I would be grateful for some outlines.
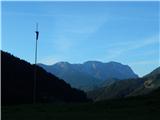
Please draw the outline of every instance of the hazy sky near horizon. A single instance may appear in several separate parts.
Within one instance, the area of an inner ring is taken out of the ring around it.
[[[82,63],[86,61],[96,60],[104,62],[114,61],[129,65],[138,75],[142,76],[148,73],[160,65],[159,52],[160,51],[159,44],[159,7],[159,2],[2,2],[2,46],[2,50],[6,51],[31,63],[34,63],[35,31],[35,25],[38,21],[40,34],[38,42],[38,63],[51,64],[61,61],[67,61],[71,63]]]

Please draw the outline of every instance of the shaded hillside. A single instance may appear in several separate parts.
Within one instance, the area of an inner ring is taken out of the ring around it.
[[[32,103],[33,97],[33,92],[34,74],[34,70],[35,66],[30,64],[25,61],[11,55],[5,52],[1,51],[1,63],[2,75],[1,79],[2,95],[2,105],[10,104],[31,103]],[[36,98],[37,102],[78,102],[87,101],[87,99],[85,93],[79,90],[70,87],[70,85],[65,83],[64,81],[59,79],[53,75],[49,73],[48,73],[43,69],[42,68],[37,66],[37,85]]]
[[[105,80],[109,80],[113,78],[120,79],[136,78],[138,77],[132,70],[129,66],[120,64],[121,63],[114,62],[104,63],[96,61],[89,61],[82,64],[71,64],[67,62],[59,62],[53,65],[49,65],[39,64],[39,66],[43,67],[45,70],[63,79],[74,87],[85,90],[86,91],[94,89],[100,86]]]
[[[94,99],[94,101],[98,101],[103,100],[117,98],[122,98],[132,96],[137,96],[144,95],[148,94],[153,91],[160,87],[160,73],[159,68],[158,68],[146,76],[142,77],[143,78],[132,79],[122,80],[118,80],[111,83],[113,84],[105,85],[104,87],[96,89],[87,93],[88,97]]]

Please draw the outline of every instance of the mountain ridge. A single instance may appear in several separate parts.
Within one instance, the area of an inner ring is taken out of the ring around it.
[[[87,91],[91,89],[94,89],[94,87],[98,86],[107,80],[113,79],[113,78],[121,80],[131,78],[138,78],[138,75],[134,73],[134,72],[128,65],[124,65],[120,63],[111,61],[112,62],[105,63],[98,61],[88,61],[78,64],[79,63],[73,64],[66,62],[61,61],[63,62],[58,62],[52,65],[38,64],[38,65],[42,67],[47,71],[57,76],[58,77],[63,79],[72,86]],[[86,87],[84,86],[88,86],[87,90]]]

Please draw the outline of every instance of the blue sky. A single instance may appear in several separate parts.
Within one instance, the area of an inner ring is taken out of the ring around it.
[[[8,51],[14,55],[31,63],[35,62],[34,61],[35,31],[35,25],[38,21],[40,34],[38,44],[38,63],[51,64],[61,61],[67,61],[71,63],[82,63],[89,60],[96,60],[104,62],[114,61],[129,65],[138,75],[142,76],[148,73],[160,65],[159,54],[160,49],[159,46],[159,2],[2,2],[2,50]]]

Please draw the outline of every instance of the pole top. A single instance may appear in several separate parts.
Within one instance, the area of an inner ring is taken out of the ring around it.
[[[38,23],[36,23],[36,32],[35,30],[36,36],[36,40],[38,40],[39,34],[38,27]]]

